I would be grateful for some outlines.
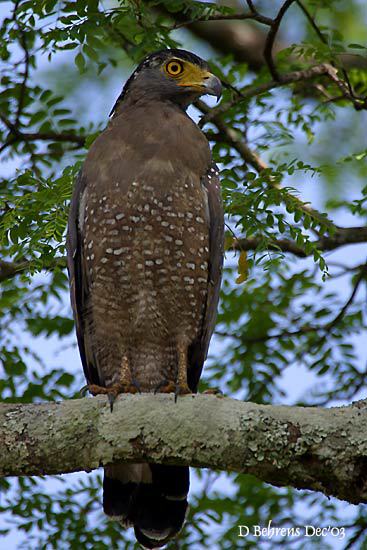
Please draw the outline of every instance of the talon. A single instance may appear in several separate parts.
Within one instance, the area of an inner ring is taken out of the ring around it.
[[[177,402],[177,399],[178,395],[183,395],[192,394],[192,392],[188,386],[187,384],[176,384],[175,391],[175,402]]]
[[[110,406],[110,410],[112,414],[113,411],[113,407],[115,400],[117,396],[117,395],[111,392],[111,393],[106,394],[108,395],[108,399]]]
[[[89,386],[88,385],[84,385],[79,391],[79,392],[82,397],[85,397],[89,389]]]

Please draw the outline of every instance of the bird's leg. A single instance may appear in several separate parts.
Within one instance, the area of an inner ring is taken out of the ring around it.
[[[119,381],[112,386],[112,387],[116,389],[117,393],[116,395],[120,393],[134,393],[141,392],[140,386],[134,378],[133,378],[131,370],[130,370],[128,358],[124,355],[122,362],[120,373]]]
[[[180,395],[189,394],[193,392],[188,388],[187,379],[187,346],[183,342],[179,342],[177,346],[178,360],[178,368],[176,384],[175,391],[175,400],[177,400],[177,396]]]
[[[133,378],[129,366],[128,360],[126,356],[124,356],[122,362],[120,373],[120,377],[117,383],[105,387],[93,384],[90,384],[86,387],[92,395],[107,395],[110,405],[112,411],[114,402],[117,396],[121,393],[135,393],[140,392],[140,388],[136,381]]]

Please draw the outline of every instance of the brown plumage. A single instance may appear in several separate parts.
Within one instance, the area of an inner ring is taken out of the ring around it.
[[[165,50],[148,56],[131,76],[116,104],[110,124],[91,147],[75,187],[70,212],[68,232],[68,261],[72,301],[82,362],[91,393],[107,393],[111,401],[121,392],[156,391],[173,392],[177,395],[196,391],[215,321],[220,282],[223,251],[223,216],[218,175],[205,136],[185,112],[186,107],[197,97],[205,93],[220,94],[220,82],[209,71],[206,62],[184,50]],[[163,545],[180,530],[185,516],[189,478],[187,468],[142,464],[138,465],[112,465],[105,469],[104,492],[104,508],[106,513],[128,525],[134,525],[138,541],[149,548]]]

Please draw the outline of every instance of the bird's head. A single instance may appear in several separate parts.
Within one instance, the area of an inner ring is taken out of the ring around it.
[[[167,49],[150,54],[142,61],[127,81],[117,103],[127,99],[137,101],[142,98],[165,100],[170,100],[185,108],[201,95],[208,94],[220,97],[222,89],[221,80],[210,72],[210,68],[206,62],[196,55],[181,49]],[[116,104],[112,112],[116,109]]]

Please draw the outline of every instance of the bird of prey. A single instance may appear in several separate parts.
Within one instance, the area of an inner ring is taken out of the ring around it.
[[[207,139],[186,112],[187,107],[202,94],[221,95],[221,81],[210,72],[206,62],[192,53],[178,49],[166,49],[152,54],[145,58],[129,78],[113,109],[111,119],[107,127],[91,146],[74,188],[69,215],[67,243],[71,297],[81,358],[89,390],[93,394],[107,394],[111,402],[120,392],[174,392],[176,396],[196,392],[215,322],[223,258],[223,214],[218,171],[213,163]],[[126,526],[134,526],[136,539],[147,548],[161,547],[181,530],[185,517],[189,484],[189,469],[185,467],[140,463],[105,466],[103,504],[105,513]]]

